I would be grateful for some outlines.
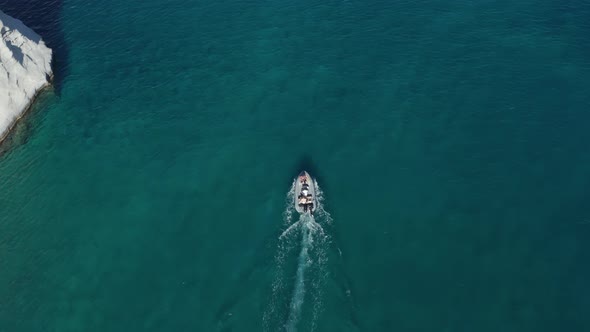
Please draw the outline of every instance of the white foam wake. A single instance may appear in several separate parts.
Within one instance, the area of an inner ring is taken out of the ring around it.
[[[315,217],[307,214],[300,216],[299,220],[293,222],[294,205],[293,201],[295,181],[287,195],[285,212],[283,213],[285,230],[280,234],[278,248],[275,258],[276,273],[272,287],[272,292],[270,304],[263,317],[265,331],[285,330],[289,332],[296,332],[307,302],[311,302],[311,317],[308,321],[312,332],[316,329],[317,320],[322,310],[322,289],[323,283],[326,278],[327,249],[329,244],[329,238],[322,227],[322,223],[331,223],[330,215],[325,210],[323,206],[323,195],[316,181],[315,185],[318,202],[315,212]],[[298,233],[294,230],[300,230],[301,237],[299,254],[297,258],[297,264],[292,294],[289,296],[285,279],[288,279],[287,272],[289,265],[285,266],[285,261],[296,253],[292,251],[297,246]],[[286,317],[286,323],[279,322]]]
[[[280,318],[282,309],[282,299],[284,298],[286,285],[285,280],[286,276],[285,269],[285,262],[287,258],[291,253],[295,245],[294,230],[298,229],[299,223],[293,221],[293,214],[296,212],[293,205],[295,192],[295,180],[286,196],[285,203],[285,209],[283,213],[283,226],[287,229],[279,236],[278,247],[274,259],[275,270],[270,302],[263,316],[263,331],[273,332],[277,330],[276,326],[277,322]]]
[[[302,232],[302,237],[301,250],[299,255],[298,264],[294,290],[290,306],[290,311],[286,327],[286,332],[292,332],[296,331],[296,326],[301,314],[301,310],[305,297],[305,272],[308,266],[312,264],[309,255],[309,250],[313,243],[313,239],[311,236],[312,228],[311,224],[315,222],[312,215],[302,215],[300,220]]]

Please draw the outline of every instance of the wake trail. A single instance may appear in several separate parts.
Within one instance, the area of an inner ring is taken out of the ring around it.
[[[331,223],[331,217],[323,208],[323,194],[315,181],[314,184],[316,191],[317,206],[315,210],[315,216],[307,214],[300,215],[297,221],[293,222],[294,204],[295,181],[292,186],[286,197],[286,206],[283,216],[285,230],[281,234],[278,239],[278,247],[275,257],[275,275],[272,287],[272,293],[269,305],[263,316],[264,331],[272,331],[283,330],[289,332],[295,332],[303,314],[309,310],[303,310],[307,306],[307,302],[311,302],[311,318],[306,320],[310,325],[310,330],[315,331],[317,321],[322,310],[322,287],[327,275],[326,268],[329,237],[320,224]],[[300,250],[296,260],[297,264],[294,279],[294,284],[286,283],[285,280],[292,280],[288,272],[289,266],[284,263],[291,258],[296,259],[294,250],[299,243]],[[288,295],[290,287],[292,291],[291,296]],[[302,241],[297,241],[300,237]]]
[[[291,300],[290,311],[286,327],[287,332],[292,332],[296,331],[296,325],[299,320],[300,315],[305,296],[305,272],[307,268],[311,263],[309,255],[309,251],[311,244],[311,234],[312,229],[310,225],[314,221],[313,216],[307,215],[303,215],[299,222],[302,222],[302,240],[301,249],[299,257],[294,292]]]
[[[274,279],[272,283],[271,298],[267,308],[264,313],[263,318],[263,330],[271,332],[277,331],[276,324],[282,308],[281,301],[284,296],[286,285],[285,280],[286,276],[285,269],[285,262],[295,246],[294,237],[294,230],[298,229],[299,222],[293,222],[293,214],[296,213],[293,204],[295,192],[295,180],[285,198],[285,209],[283,213],[283,227],[287,227],[279,237],[278,247],[274,259],[275,270]]]

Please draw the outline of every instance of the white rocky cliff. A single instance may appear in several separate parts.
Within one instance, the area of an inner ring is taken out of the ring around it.
[[[2,140],[18,118],[26,111],[38,91],[47,85],[52,75],[51,63],[52,52],[35,32],[25,26],[22,22],[7,15],[0,10],[0,32],[1,36],[0,47],[0,141]]]

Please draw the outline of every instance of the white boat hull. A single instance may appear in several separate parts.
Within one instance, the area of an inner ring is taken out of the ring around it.
[[[308,213],[312,214],[317,206],[317,199],[316,195],[315,184],[312,177],[304,170],[296,179],[295,188],[294,202],[295,208],[300,214]],[[307,199],[304,201],[308,204],[301,204],[302,191],[304,188],[304,184],[307,184]]]

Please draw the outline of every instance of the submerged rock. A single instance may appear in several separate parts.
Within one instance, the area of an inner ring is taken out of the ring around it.
[[[26,111],[38,91],[47,85],[51,79],[52,75],[51,63],[52,57],[52,50],[45,45],[40,36],[20,21],[9,16],[0,10],[0,33],[1,37],[0,44],[0,141],[2,140],[18,118]]]

